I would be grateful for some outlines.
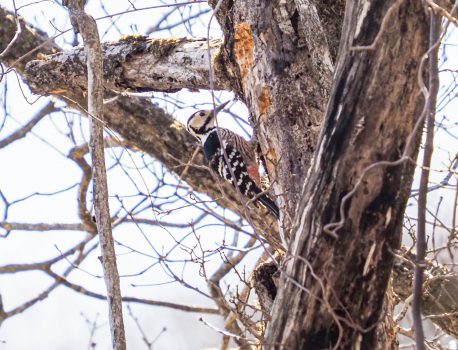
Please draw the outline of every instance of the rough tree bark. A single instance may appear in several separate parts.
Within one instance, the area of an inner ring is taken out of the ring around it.
[[[125,36],[118,42],[104,43],[102,47],[104,60],[104,85],[106,90],[136,92],[157,90],[167,92],[177,91],[184,88],[195,89],[209,88],[209,71],[207,55],[208,47],[206,39],[152,39],[141,36]],[[26,74],[29,81],[37,92],[61,94],[66,95],[75,88],[81,91],[87,91],[86,55],[84,49],[78,47],[71,50],[47,56],[45,60],[31,61],[27,66]],[[210,40],[210,49],[212,53],[214,84],[216,90],[231,90],[230,82],[226,77],[225,67],[220,62],[221,40]],[[59,80],[63,75],[68,78],[64,81]]]
[[[364,168],[375,161],[398,159],[423,101],[417,99],[416,71],[421,56],[426,50],[427,27],[421,5],[413,1],[404,0],[389,17],[380,39],[372,50],[349,51],[349,45],[370,45],[379,31],[383,18],[394,1],[380,1],[361,7],[361,1],[353,2],[346,15],[344,39],[338,48],[342,25],[344,1],[224,1],[217,16],[225,35],[225,42],[217,60],[225,69],[223,76],[227,81],[217,85],[237,92],[249,107],[252,121],[263,150],[269,160],[268,167],[283,209],[285,234],[293,238],[290,254],[297,259],[289,259],[270,329],[270,344],[284,344],[285,348],[299,348],[303,345],[330,347],[342,336],[341,347],[371,348],[375,338],[374,326],[378,319],[393,259],[388,248],[398,247],[401,231],[401,218],[412,175],[412,165],[407,163],[391,168],[376,168],[370,172],[345,208],[347,219],[335,238],[323,233],[323,226],[339,219],[339,207],[342,197],[350,191]],[[129,141],[161,161],[172,171],[180,175],[191,156],[193,140],[157,107],[144,100],[121,96],[106,106],[109,125]],[[237,196],[228,188],[225,197],[220,196],[220,190],[206,170],[192,166],[184,178],[193,188],[216,198],[221,205],[235,210],[239,207]],[[58,93],[60,88],[68,92],[68,86],[55,85],[48,91],[39,80],[50,81],[46,75],[36,77],[29,75],[29,82],[43,93]],[[332,96],[320,142],[317,148],[318,133],[325,114],[325,103]],[[303,190],[313,153],[320,148],[306,186]],[[136,83],[122,82],[140,90],[149,90],[145,83],[136,79]],[[339,58],[331,96],[332,68],[339,51]],[[33,62],[28,67],[40,64],[44,67],[51,67],[49,62]],[[123,88],[115,85],[117,79],[111,78],[109,88]],[[84,90],[73,99],[82,102]],[[133,48],[143,44],[128,39]],[[200,154],[194,164],[205,164]],[[0,25],[0,38],[5,34]],[[261,218],[260,227],[267,229]],[[165,90],[179,88],[177,84]],[[36,36],[34,45],[40,43]],[[6,63],[15,61],[13,56]],[[342,326],[340,334],[337,323]]]
[[[317,9],[312,1],[238,1],[224,1],[217,16],[225,36],[225,50],[227,58],[228,71],[235,75],[232,79],[238,82],[237,92],[248,106],[257,136],[267,161],[267,168],[284,214],[283,225],[287,237],[296,206],[315,147],[330,89],[334,58],[330,52],[336,52],[337,34],[340,30],[344,1],[333,2],[331,11],[324,3]],[[323,16],[328,26],[322,25]]]
[[[394,258],[392,252],[399,247],[402,232],[401,225],[414,171],[414,163],[406,160],[394,166],[384,163],[374,166],[375,162],[386,161],[392,162],[404,157],[406,146],[410,145],[406,154],[415,159],[421,129],[408,144],[423,105],[417,80],[419,64],[428,47],[428,26],[423,6],[415,1],[381,1],[377,2],[351,1],[347,5],[336,70],[325,122],[314,161],[297,210],[290,253],[274,307],[267,342],[271,344],[281,344],[289,349],[353,348],[372,349],[376,344],[376,326],[380,320],[384,297]],[[354,51],[353,47],[374,44],[371,48]],[[345,197],[351,190],[353,195]]]

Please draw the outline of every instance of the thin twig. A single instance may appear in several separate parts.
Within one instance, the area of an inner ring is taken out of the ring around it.
[[[13,133],[0,141],[0,149],[4,148],[13,142],[18,140],[26,136],[28,132],[32,130],[35,125],[42,119],[49,114],[56,111],[57,109],[52,101],[49,101],[29,122]]]
[[[426,129],[426,134],[420,182],[418,201],[418,212],[417,235],[416,247],[417,251],[413,288],[412,316],[415,335],[416,349],[421,350],[425,350],[424,334],[421,314],[422,308],[423,281],[424,276],[426,245],[426,209],[429,174],[433,150],[434,132],[436,101],[439,87],[438,68],[438,47],[431,51],[429,58],[429,93],[427,103],[426,120],[427,124]],[[430,46],[434,47],[435,44],[440,37],[441,23],[441,16],[434,14],[431,10],[430,19]]]

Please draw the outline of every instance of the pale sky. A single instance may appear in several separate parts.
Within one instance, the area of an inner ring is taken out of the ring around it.
[[[106,303],[77,293],[60,286],[52,295],[23,313],[5,321],[0,329],[0,350],[87,349],[90,334],[84,316],[93,321],[97,317],[100,326],[95,335],[96,349],[109,349],[110,345]],[[65,134],[69,125],[61,112],[40,122],[27,137],[0,151],[0,189],[9,200],[19,199],[36,192],[51,193],[77,183],[81,176],[81,171],[72,161],[64,157],[72,146]],[[166,326],[167,330],[158,340],[155,349],[199,349],[219,347],[221,335],[196,320],[201,317],[221,329],[224,325],[219,317],[189,313],[158,307],[130,304],[151,341]],[[0,241],[0,266],[15,263],[31,263],[55,257],[85,237],[84,233],[75,231],[29,232],[15,231],[8,238]],[[9,221],[28,222],[78,222],[76,207],[76,187],[61,194],[53,196],[39,196],[14,206],[9,215]],[[110,195],[126,196],[137,193],[135,186],[146,193],[142,177],[152,189],[156,181],[152,173],[143,169],[142,156],[130,151],[134,161],[120,149],[108,152],[109,164],[113,164],[113,155],[122,155],[123,163],[130,168],[130,178],[118,167],[109,173]],[[444,123],[453,136],[441,129],[437,131],[433,168],[431,182],[440,182],[447,175],[444,171],[458,150],[457,114],[458,106],[456,99],[438,113],[437,121],[448,118]],[[39,271],[9,275],[0,275],[0,290],[6,311],[35,296],[49,285],[52,280]],[[122,278],[123,295],[130,295],[185,304],[214,307],[209,299],[176,284],[136,287],[129,285],[140,281],[139,276]],[[49,99],[44,97],[31,105],[25,102],[14,75],[8,75],[8,109],[11,114],[0,132],[1,139],[29,120]],[[122,35],[145,32],[163,13],[157,9],[123,15],[117,23],[123,32],[119,34],[109,20],[98,21],[99,33],[105,33],[103,41],[116,40]],[[56,32],[55,27],[61,30],[69,28],[69,22],[65,11],[56,3],[49,1],[26,7],[19,14],[53,36]],[[82,264],[81,269],[73,272],[68,279],[92,291],[104,294],[105,288],[101,268],[95,252]],[[121,275],[138,273],[151,264],[151,258],[137,254],[126,254],[129,250],[117,246],[119,267]],[[155,255],[141,232],[133,225],[126,225],[114,232],[119,241],[146,254]],[[430,199],[431,210],[435,210],[437,202],[443,197],[439,217],[450,226],[455,192],[452,188],[432,192]],[[225,233],[221,226],[207,226],[198,231],[203,238],[203,244],[214,249],[225,239],[232,238],[233,232],[228,229]],[[139,332],[125,308],[124,313],[129,349],[145,349]],[[211,101],[210,93],[182,91],[172,96],[187,106]],[[181,27],[174,30],[174,36],[205,37],[207,24],[210,16],[206,13],[192,28],[192,34]],[[449,69],[456,70],[458,65],[458,40],[455,34],[446,48],[447,60],[441,66],[442,70]],[[169,247],[173,242],[167,232],[159,227],[151,227],[147,233],[157,249]],[[171,103],[165,104],[161,93],[155,93],[154,102],[159,103],[184,124],[194,108],[175,109]],[[194,285],[207,292],[206,284],[199,274],[198,266],[187,264],[182,275]],[[142,274],[141,282],[146,284],[155,284],[170,280],[160,267],[155,267]],[[195,210],[181,209],[161,219],[180,222],[189,222],[198,215]],[[130,4],[126,1],[105,1],[106,11],[112,13],[124,11]],[[104,16],[105,12],[99,8],[99,2],[90,0],[86,10],[96,17]],[[87,134],[87,122],[83,117],[81,131],[76,127],[77,143],[83,143]],[[220,124],[244,134],[229,116],[219,118]],[[230,110],[246,118],[247,110],[239,101]],[[258,248],[247,260],[247,274],[260,252]],[[445,244],[445,231],[437,228],[437,245]],[[155,5],[159,3],[146,0],[134,2],[137,8]],[[231,274],[225,281],[233,292],[237,277]],[[215,19],[212,26],[212,38],[221,38]],[[452,76],[444,73],[440,84],[447,86]],[[151,158],[145,157],[151,169],[160,172],[159,166],[153,164]],[[217,94],[224,101],[233,98],[233,93]],[[209,272],[218,266],[218,258],[209,262]],[[58,265],[61,273],[69,264],[64,261]],[[120,207],[118,201],[111,197],[112,208]],[[168,37],[170,32],[164,31],[154,37]],[[183,236],[190,232],[188,228],[175,233]],[[416,209],[412,206],[407,210],[414,218]],[[456,187],[457,180],[455,175],[449,183]],[[18,7],[31,1],[15,1]],[[4,1],[4,5],[11,9],[12,1]],[[25,91],[29,101],[37,98]],[[0,85],[0,95],[4,94],[5,84]],[[134,199],[125,198],[125,203],[132,204]],[[71,40],[73,34],[67,33],[66,39]],[[242,237],[240,242],[245,242],[248,237]],[[175,259],[181,258],[177,251]]]

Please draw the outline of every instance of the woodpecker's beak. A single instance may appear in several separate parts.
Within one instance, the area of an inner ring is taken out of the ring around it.
[[[224,109],[224,108],[230,101],[230,100],[226,102],[224,102],[224,103],[220,105],[215,108],[215,115],[220,112],[220,111]]]

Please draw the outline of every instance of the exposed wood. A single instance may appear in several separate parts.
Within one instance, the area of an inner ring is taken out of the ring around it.
[[[283,223],[284,228],[289,228],[316,144],[330,90],[333,66],[326,36],[328,32],[319,16],[319,12],[311,1],[282,1],[238,0],[223,3],[217,15],[218,20],[225,35],[225,49],[227,53],[229,70],[237,76],[239,83],[237,91],[250,110],[251,118],[266,161],[270,179],[284,214]],[[335,45],[336,38],[330,39]],[[210,1],[214,6],[216,1]]]
[[[377,341],[376,330],[380,317],[394,257],[391,252],[400,244],[402,219],[411,184],[414,167],[412,162],[405,161],[395,166],[375,166],[367,173],[343,209],[344,219],[340,213],[342,198],[352,190],[367,166],[383,160],[392,161],[400,158],[423,106],[417,81],[419,61],[427,49],[428,26],[423,7],[418,2],[405,0],[392,12],[374,49],[356,52],[349,50],[354,46],[370,45],[377,35],[386,13],[396,1],[354,1],[347,4],[340,50],[332,91],[325,122],[307,183],[302,195],[293,229],[293,240],[290,248],[291,256],[287,262],[272,314],[273,318],[268,331],[267,344],[281,344],[288,349],[354,348],[374,349]],[[334,232],[326,233],[323,227],[334,222],[342,222]],[[408,154],[414,157],[419,143],[419,132]]]

